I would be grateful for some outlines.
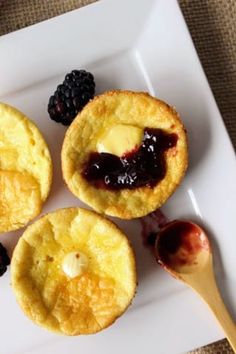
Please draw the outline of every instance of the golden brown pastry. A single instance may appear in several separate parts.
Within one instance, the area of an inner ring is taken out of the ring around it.
[[[4,103],[0,103],[0,232],[15,230],[25,225],[36,216],[40,213],[42,206],[48,195],[50,190],[52,178],[52,164],[49,151],[44,139],[35,124],[31,121],[22,113],[16,109]]]
[[[133,299],[136,288],[136,271],[134,254],[127,238],[115,224],[94,212],[79,208],[66,208],[46,215],[28,227],[19,241],[14,251],[11,266],[11,274],[12,286],[18,302],[25,314],[37,324],[53,331],[68,335],[75,335],[95,333],[112,324],[117,318],[123,314]]]
[[[146,93],[126,91],[111,91],[98,96],[87,104],[68,129],[64,141],[62,151],[62,167],[64,179],[72,193],[100,213],[127,219],[143,216],[158,208],[169,198],[181,181],[185,173],[188,161],[187,142],[186,132],[177,112],[166,103],[153,97]]]

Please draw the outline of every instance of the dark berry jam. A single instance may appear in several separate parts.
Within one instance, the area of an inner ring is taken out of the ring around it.
[[[157,232],[150,232],[147,236],[145,242],[146,240],[146,245],[152,248],[156,245],[155,244],[157,236]]]
[[[141,229],[142,227],[141,233],[143,241],[144,246],[150,247],[153,252],[157,235],[161,228],[163,228],[169,221],[167,217],[162,211],[161,209],[156,209],[155,211],[143,217],[139,218],[139,220],[141,224]]]
[[[204,249],[209,251],[209,243],[206,237],[203,237],[201,233],[201,229],[196,225],[190,222],[184,221],[173,221],[165,226],[163,230],[161,230],[157,238],[156,243],[156,252],[159,263],[168,267],[172,269],[176,269],[181,266],[187,265],[191,265],[195,264],[198,253]]]
[[[166,134],[163,130],[151,128],[145,128],[142,142],[138,149],[123,155],[121,158],[109,153],[92,153],[82,173],[86,180],[93,183],[98,188],[105,188],[113,190],[128,189],[132,189],[145,186],[150,187],[154,187],[159,181],[163,179],[166,173],[166,165],[164,153],[168,149],[176,146],[177,140],[178,138],[176,134]]]
[[[10,263],[10,259],[7,253],[7,251],[5,247],[0,243],[0,276],[1,276],[6,272],[7,268],[7,267]]]

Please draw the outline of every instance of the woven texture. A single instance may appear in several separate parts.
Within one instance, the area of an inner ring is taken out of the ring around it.
[[[180,4],[192,37],[199,56],[212,89],[219,108],[235,148],[236,148],[236,0],[179,0]]]
[[[236,0],[179,0],[180,5],[184,15],[206,74],[221,112],[227,128],[236,149]],[[91,3],[96,0],[0,0],[0,35],[16,30]],[[230,348],[227,340],[223,340],[208,346],[192,351],[191,354],[231,354],[234,352]]]

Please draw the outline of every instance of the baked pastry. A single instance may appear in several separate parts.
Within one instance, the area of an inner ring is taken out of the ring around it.
[[[187,141],[186,132],[177,112],[164,102],[151,96],[147,93],[127,91],[111,91],[98,96],[87,104],[75,119],[67,131],[62,148],[62,168],[64,179],[72,193],[100,213],[127,219],[143,216],[160,207],[176,189],[183,177],[188,164]]]
[[[49,193],[52,179],[52,166],[50,154],[47,146],[40,132],[33,122],[28,119],[25,115],[14,108],[4,103],[0,103],[0,232],[5,232],[18,229],[22,227],[40,213],[43,203],[46,199]]]
[[[136,272],[134,254],[127,238],[115,224],[94,212],[79,208],[66,208],[46,215],[28,227],[19,241],[14,251],[11,266],[11,274],[12,286],[19,304],[26,315],[37,324],[53,331],[68,335],[92,334],[99,331],[112,324],[127,308],[133,299],[136,288]]]

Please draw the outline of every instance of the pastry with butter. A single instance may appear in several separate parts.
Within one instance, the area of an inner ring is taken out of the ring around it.
[[[169,198],[181,181],[185,173],[188,162],[187,139],[185,129],[177,112],[165,102],[151,96],[147,93],[117,90],[108,92],[96,97],[86,105],[84,109],[80,112],[67,131],[62,148],[62,167],[64,179],[72,193],[100,213],[127,219],[143,216],[158,208]]]
[[[28,119],[25,115],[16,109],[4,103],[0,103],[0,232],[5,232],[18,229],[24,226],[31,220],[40,213],[42,206],[48,195],[50,190],[52,178],[52,164],[50,154],[46,143],[40,132],[34,123]]]
[[[115,224],[94,212],[80,208],[69,208],[57,210],[44,216],[28,227],[19,241],[14,251],[11,266],[11,275],[12,285],[17,301],[24,312],[31,320],[49,330],[68,335],[92,334],[102,330],[112,324],[118,317],[122,315],[130,304],[135,294],[136,286],[136,271],[134,254],[127,238],[124,234]]]

